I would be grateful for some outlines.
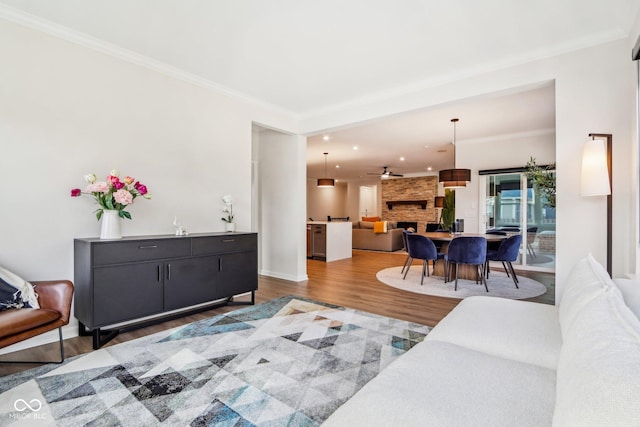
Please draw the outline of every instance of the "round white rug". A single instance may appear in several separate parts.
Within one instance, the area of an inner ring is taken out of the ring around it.
[[[454,281],[444,283],[444,278],[440,276],[424,277],[424,284],[420,286],[420,278],[422,270],[422,263],[412,265],[405,281],[401,272],[402,266],[383,269],[376,274],[377,279],[386,285],[407,291],[436,296],[462,299],[470,296],[481,295],[515,299],[522,299],[535,297],[544,294],[547,289],[542,283],[526,277],[518,275],[519,289],[515,288],[513,281],[502,271],[491,271],[487,284],[489,290],[488,294],[483,285],[470,280],[458,279],[458,290],[454,292]]]

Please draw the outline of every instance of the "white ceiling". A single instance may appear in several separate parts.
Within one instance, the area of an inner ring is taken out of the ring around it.
[[[88,37],[174,68],[229,91],[282,109],[302,118],[365,99],[389,95],[576,49],[627,37],[640,9],[639,0],[484,0],[429,1],[425,0],[325,0],[319,1],[285,0],[0,0],[0,16],[20,17],[21,22],[40,23],[65,33]],[[476,100],[449,108],[401,117],[335,133],[328,144],[329,158],[343,163],[346,170],[353,153],[344,148],[355,143],[368,150],[358,150],[362,162],[352,174],[374,171],[385,164],[393,167],[394,171],[419,172],[430,164],[437,168],[438,155],[423,146],[437,147],[452,139],[451,117],[459,116],[458,141],[542,130],[555,126],[550,111],[534,111],[529,102],[553,106],[551,86],[505,99]],[[317,176],[313,165],[324,150],[312,139],[309,150],[310,176]],[[415,165],[397,160],[400,155],[420,162]],[[364,152],[380,155],[365,159]]]
[[[453,167],[453,129],[452,118],[459,118],[456,128],[456,147],[465,144],[510,139],[515,137],[555,132],[555,88],[552,83],[541,87],[506,95],[499,95],[461,102],[431,110],[417,111],[363,125],[308,137],[307,154],[307,176],[314,178],[325,177],[323,152],[327,152],[328,177],[339,179],[354,179],[366,177],[368,173],[382,172],[384,166],[388,166],[390,171],[401,174],[427,174],[429,166],[434,171]],[[324,135],[329,137],[328,142],[323,139]]]

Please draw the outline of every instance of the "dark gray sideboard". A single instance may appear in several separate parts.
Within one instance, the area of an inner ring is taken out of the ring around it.
[[[214,305],[231,304],[233,295],[251,292],[251,304],[255,303],[255,291],[258,287],[257,268],[257,233],[207,233],[179,236],[168,235],[127,237],[120,240],[101,240],[96,238],[74,239],[74,281],[75,289],[74,312],[78,320],[81,335],[92,335],[95,350],[120,332],[211,308],[200,304],[210,302]],[[154,318],[121,327],[108,327],[112,325],[135,321],[149,316]],[[180,309],[189,309],[174,313],[167,313]]]

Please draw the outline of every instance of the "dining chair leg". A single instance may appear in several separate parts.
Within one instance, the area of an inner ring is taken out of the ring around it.
[[[428,265],[427,267],[428,261],[425,259],[423,262],[421,278],[421,287],[423,284],[423,280],[426,274],[428,274]]]
[[[454,291],[457,291],[458,279],[458,272],[459,266],[456,262],[455,267],[455,282]]]
[[[480,277],[482,277],[482,281],[484,284],[486,292],[489,292],[487,285],[487,282],[484,276],[484,274]]]
[[[516,275],[515,270],[514,270],[511,262],[507,262],[508,265],[511,271],[512,278],[517,289],[519,289],[518,282],[519,284],[519,282]]]
[[[502,264],[506,274],[507,274],[507,277],[510,277],[510,271],[509,271],[507,266],[504,260],[503,262],[502,260]]]
[[[409,262],[404,272],[403,280],[407,279],[406,278],[406,276],[412,264],[413,258],[409,258]]]
[[[403,267],[401,271],[401,273],[402,275],[407,267],[407,263],[408,264],[411,257],[409,256],[407,256],[404,263]]]

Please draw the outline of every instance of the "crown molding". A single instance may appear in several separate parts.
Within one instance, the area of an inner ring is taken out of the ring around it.
[[[183,81],[256,106],[285,114],[297,119],[298,115],[293,112],[238,91],[165,63],[86,34],[52,22],[9,6],[0,4],[0,18],[47,34],[69,42],[154,71],[175,79]]]
[[[553,128],[546,128],[544,129],[539,129],[531,131],[519,132],[507,134],[495,135],[481,138],[465,139],[456,140],[456,145],[467,145],[487,143],[492,142],[507,141],[515,139],[519,139],[523,138],[544,136],[555,135],[557,129]]]
[[[298,114],[300,120],[309,120],[316,117],[339,113],[346,110],[367,107],[375,103],[386,102],[411,94],[454,83],[470,78],[499,71],[537,61],[551,58],[572,52],[620,40],[626,40],[630,35],[621,30],[605,31],[589,37],[585,37],[560,44],[551,48],[540,49],[512,56],[503,60],[488,62],[460,71],[456,71],[391,89],[370,94],[354,99]]]

